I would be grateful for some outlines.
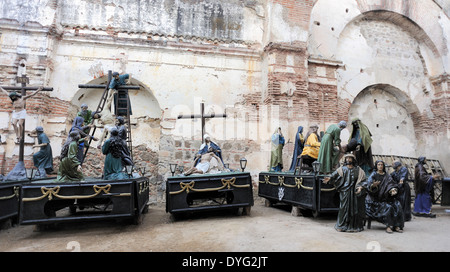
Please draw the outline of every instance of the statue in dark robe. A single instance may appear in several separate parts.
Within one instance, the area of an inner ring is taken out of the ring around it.
[[[324,178],[323,183],[329,183],[335,186],[337,192],[339,192],[340,202],[337,221],[335,225],[335,229],[340,232],[359,232],[364,230],[365,208],[365,199],[367,187],[366,178],[364,171],[356,165],[356,161],[355,156],[351,154],[347,154],[344,158],[345,165],[340,167],[329,176]]]
[[[352,121],[352,125],[350,134],[349,143],[347,146],[347,152],[352,151],[355,156],[359,166],[364,170],[367,176],[371,173],[374,168],[373,162],[371,145],[373,141],[371,137],[372,135],[370,131],[366,125],[358,118],[354,118]]]
[[[102,147],[102,153],[106,156],[104,164],[104,168],[103,177],[106,180],[114,180],[127,179],[128,175],[122,171],[125,165],[123,157],[128,156],[127,152],[123,152],[127,149],[126,144],[123,140],[119,135],[119,129],[115,128],[110,129],[111,137],[105,141]]]
[[[426,162],[426,157],[422,156],[418,158],[418,162],[415,166],[414,188],[415,190],[415,198],[413,214],[416,216],[435,218],[437,216],[431,212],[432,204],[431,194],[434,187],[434,183],[435,179],[439,178],[438,174],[433,176],[428,174],[424,166]]]
[[[125,142],[127,139],[127,128],[125,122],[125,120],[123,116],[117,116],[116,119],[116,123],[115,123],[117,130],[118,128],[119,137],[123,139]]]
[[[289,171],[295,171],[296,164],[295,166],[295,164],[297,160],[298,156],[299,156],[302,154],[305,142],[305,139],[302,133],[303,133],[303,127],[301,126],[299,126],[296,135],[295,139],[295,143],[291,165],[289,169]]]
[[[377,170],[372,173],[368,179],[368,194],[366,198],[366,212],[367,216],[385,225],[386,227],[386,232],[391,233],[394,231],[403,232],[404,224],[404,216],[403,209],[399,200],[398,197],[399,188],[397,183],[393,181],[390,175],[386,173],[384,161],[379,161],[374,162]]]
[[[61,182],[74,181],[79,181],[84,180],[83,172],[82,174],[81,169],[81,161],[77,157],[79,143],[80,137],[79,133],[76,131],[71,131],[68,138],[61,149],[61,153],[60,157],[61,161],[58,172],[57,181]]]
[[[398,184],[399,190],[398,194],[398,198],[403,208],[405,220],[405,222],[411,220],[411,189],[408,182],[409,178],[409,173],[407,168],[402,165],[400,161],[396,161],[393,165],[394,170],[391,174],[392,179]]]
[[[51,174],[53,171],[53,160],[52,149],[50,145],[50,140],[44,132],[43,126],[38,126],[35,130],[37,134],[38,144],[32,147],[40,147],[39,151],[33,155],[33,161],[35,168],[39,169],[40,177],[45,177],[45,174]]]

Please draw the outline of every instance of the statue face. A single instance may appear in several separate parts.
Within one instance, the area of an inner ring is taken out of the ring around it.
[[[382,162],[378,162],[377,165],[377,170],[382,171],[383,171],[384,165],[384,163]]]
[[[345,161],[347,165],[353,164],[354,160],[353,162],[353,157],[346,157]]]

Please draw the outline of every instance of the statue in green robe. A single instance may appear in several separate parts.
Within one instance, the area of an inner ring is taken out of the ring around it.
[[[87,104],[82,104],[81,107],[81,111],[78,112],[77,115],[78,116],[82,117],[84,120],[83,126],[87,126],[91,124],[93,121],[93,115],[91,110],[89,110]]]
[[[366,215],[365,208],[365,198],[367,194],[367,187],[366,176],[363,170],[356,165],[356,157],[352,154],[347,154],[344,158],[345,165],[340,167],[329,176],[323,179],[323,183],[329,183],[335,186],[337,192],[339,193],[340,201],[338,216],[337,221],[335,225],[335,229],[340,232],[358,232],[364,230],[364,220]]]
[[[37,134],[38,144],[32,147],[40,147],[39,151],[33,155],[33,162],[35,167],[40,170],[40,177],[45,177],[45,174],[51,174],[53,171],[53,160],[52,149],[50,145],[50,140],[44,132],[43,126],[38,126],[35,130]]]
[[[104,171],[103,175],[105,180],[114,180],[127,179],[128,175],[123,171],[124,165],[123,161],[123,157],[127,155],[124,151],[127,147],[125,142],[119,135],[119,130],[116,128],[112,128],[110,131],[111,135],[110,138],[105,141],[102,147],[102,153],[106,156],[104,164]]]
[[[334,167],[336,166],[339,160],[339,156],[342,149],[341,144],[340,134],[342,129],[346,128],[347,125],[345,121],[341,121],[338,125],[334,124],[328,127],[322,139],[317,160],[321,163],[320,172],[325,174],[332,172]]]
[[[60,157],[61,161],[58,172],[57,181],[61,182],[74,181],[79,181],[84,180],[83,172],[82,174],[81,169],[81,163],[77,157],[78,147],[78,142],[80,139],[80,134],[76,131],[71,131],[68,138],[64,144],[62,148]]]
[[[358,118],[354,118],[352,121],[351,131],[350,132],[349,145],[347,145],[347,152],[352,151],[355,156],[359,166],[364,170],[368,177],[374,168],[371,145],[373,141],[371,132],[365,124]],[[353,148],[351,148],[351,143],[353,139]]]

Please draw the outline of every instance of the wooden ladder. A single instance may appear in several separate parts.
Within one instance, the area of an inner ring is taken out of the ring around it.
[[[108,80],[105,88],[99,103],[97,107],[95,112],[99,112],[103,110],[104,107],[108,96],[109,88],[110,83],[112,79],[112,73],[110,70],[108,73]],[[94,136],[96,129],[96,127],[94,127],[90,132],[89,143],[86,147],[81,164],[82,165],[86,156],[92,141],[93,136]]]
[[[125,118],[127,130],[127,138],[126,140],[128,148],[129,149],[131,158],[133,158],[132,147],[131,127],[130,114],[130,102],[128,93],[128,89],[120,89],[117,93],[117,97],[115,105],[115,113],[116,117],[118,116],[122,116]]]

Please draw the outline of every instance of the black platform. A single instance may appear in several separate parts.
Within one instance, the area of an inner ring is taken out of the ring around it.
[[[251,177],[249,172],[227,172],[226,173],[193,175],[187,176],[176,176],[168,178],[166,184],[166,211],[173,214],[188,213],[202,211],[209,211],[223,209],[236,209],[243,208],[243,213],[247,215],[254,204]]]
[[[324,184],[322,182],[324,175],[318,175],[316,176],[312,173],[294,175],[294,172],[261,172],[259,176],[258,195],[267,199],[271,204],[282,203],[294,206],[307,210],[312,211],[314,216],[317,216],[321,213],[329,213],[338,212],[339,208],[339,195],[332,185]]]
[[[60,183],[55,181],[55,179],[47,179],[29,182],[21,187],[20,204],[20,224],[47,224],[65,222],[85,221],[111,219],[132,219],[135,224],[140,223],[142,213],[146,213],[149,196],[149,180],[145,177],[139,177],[126,180],[114,180],[88,179],[82,182],[68,182]]]
[[[18,222],[20,193],[22,184],[25,183],[22,181],[0,181],[0,223],[6,220],[11,219],[13,224],[17,224]]]

